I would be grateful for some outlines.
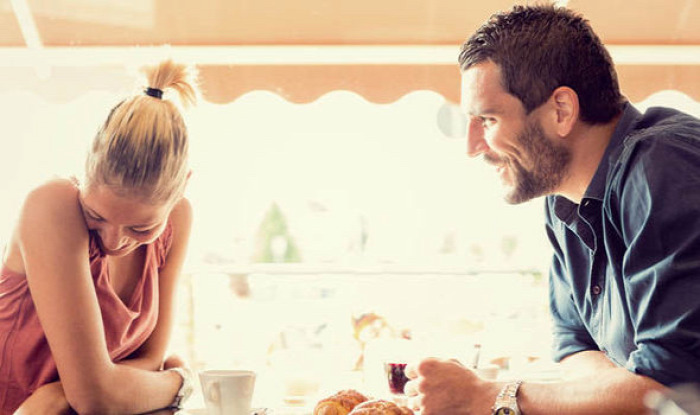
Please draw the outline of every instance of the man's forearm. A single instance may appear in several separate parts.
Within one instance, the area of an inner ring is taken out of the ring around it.
[[[564,380],[571,380],[583,377],[587,377],[608,369],[619,367],[609,359],[603,352],[595,350],[586,350],[574,354],[567,357],[562,360],[561,364]]]
[[[519,405],[524,415],[557,414],[565,415],[618,414],[635,414],[644,413],[645,409],[643,401],[645,395],[651,390],[665,390],[664,386],[647,377],[636,375],[623,368],[618,367],[613,364],[607,365],[597,357],[592,358],[596,360],[593,366],[594,370],[586,374],[580,374],[574,379],[556,383],[545,383],[541,384],[525,382],[520,388],[518,400]]]

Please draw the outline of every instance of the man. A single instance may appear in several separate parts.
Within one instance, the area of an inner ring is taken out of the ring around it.
[[[470,157],[480,156],[495,167],[507,191],[506,201],[517,204],[545,195],[546,229],[554,250],[550,274],[550,304],[554,330],[554,360],[561,361],[566,372],[577,374],[562,383],[485,382],[457,362],[427,359],[407,369],[411,381],[405,386],[412,406],[422,409],[421,415],[498,414],[610,414],[645,413],[643,398],[650,390],[662,391],[675,384],[700,381],[700,120],[670,109],[655,108],[641,114],[621,95],[611,58],[585,19],[566,9],[549,6],[515,6],[510,12],[494,15],[464,44],[459,59],[464,79],[464,100],[469,121],[467,152]],[[518,338],[509,338],[508,343],[517,344]]]

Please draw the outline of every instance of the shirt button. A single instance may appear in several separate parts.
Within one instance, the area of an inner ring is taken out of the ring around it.
[[[600,286],[598,285],[596,285],[592,287],[592,294],[594,295],[598,295],[600,294],[602,290]]]

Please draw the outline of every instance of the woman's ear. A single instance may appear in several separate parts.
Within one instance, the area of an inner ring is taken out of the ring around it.
[[[579,102],[577,93],[573,89],[563,86],[554,90],[551,96],[551,102],[554,113],[554,117],[555,131],[560,137],[564,137],[570,134],[579,117]]]

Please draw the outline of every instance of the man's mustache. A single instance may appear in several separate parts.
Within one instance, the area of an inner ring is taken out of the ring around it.
[[[497,156],[484,153],[483,156],[484,161],[488,163],[489,164],[496,166],[500,166],[506,164],[507,164],[507,160],[503,158]]]

